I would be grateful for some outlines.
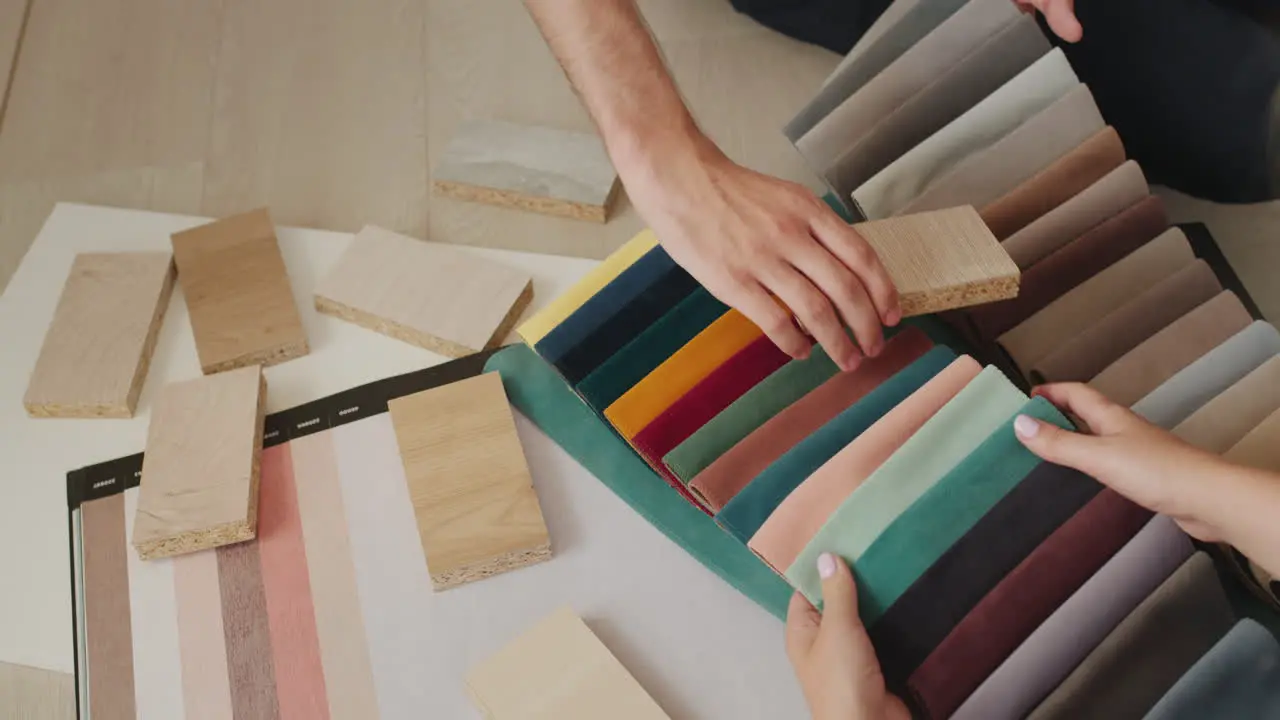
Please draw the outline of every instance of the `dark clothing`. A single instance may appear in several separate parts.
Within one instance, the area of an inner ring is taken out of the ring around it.
[[[1106,121],[1117,129],[1130,156],[1140,163],[1150,180],[1201,198],[1223,202],[1255,202],[1280,197],[1280,100],[1280,41],[1255,19],[1261,0],[1076,0],[1076,13],[1084,29],[1084,39],[1076,45],[1060,41],[1045,27],[1046,34],[1065,51],[1080,79],[1088,84]],[[778,32],[846,54],[888,5],[888,0],[732,0],[735,8]]]

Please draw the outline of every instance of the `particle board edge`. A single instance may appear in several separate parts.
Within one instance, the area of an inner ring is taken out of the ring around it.
[[[437,195],[463,201],[474,202],[512,209],[518,209],[553,216],[599,223],[606,223],[618,193],[620,182],[616,177],[603,205],[592,205],[568,200],[528,195],[512,191],[449,180],[433,180],[432,187]]]

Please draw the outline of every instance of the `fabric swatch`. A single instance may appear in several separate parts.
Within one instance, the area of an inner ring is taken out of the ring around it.
[[[846,498],[786,571],[788,582],[817,596],[820,581],[815,570],[818,554],[829,552],[856,560],[889,524],[1005,423],[1029,399],[995,367],[987,367],[931,418],[867,479]]]
[[[1116,360],[1168,325],[1218,294],[1222,289],[1212,269],[1202,260],[1195,260],[1136,297],[1103,316],[1090,328],[1070,339],[1033,366],[1030,375],[1033,383],[1060,382],[1087,382]]]
[[[820,345],[814,345],[808,358],[790,361],[784,366],[758,383],[696,431],[663,458],[664,465],[686,484],[694,477],[766,421],[835,375],[839,370]]]
[[[576,388],[581,396],[595,409],[602,410],[610,405],[716,320],[726,314],[729,308],[704,289],[700,288],[639,335],[589,374]]]
[[[864,622],[871,626],[950,547],[1015,486],[1041,461],[1024,448],[1013,432],[1011,417],[951,471],[892,522],[858,559],[850,559],[858,582],[859,610]],[[1065,417],[1044,398],[1034,398],[1022,406],[1019,412],[1065,428],[1072,427]],[[816,606],[820,598],[809,597]]]
[[[1126,158],[1125,149],[1115,129],[1109,126],[1097,132],[1078,146],[1019,185],[980,209],[980,215],[994,235],[1002,241],[1075,196],[1125,162]]]
[[[1209,401],[1174,428],[1174,433],[1184,440],[1207,451],[1219,454],[1225,453],[1280,407],[1280,357],[1273,357],[1230,387]]]
[[[516,345],[499,351],[485,364],[485,372],[499,371],[511,403],[619,498],[664,535],[685,550],[688,554],[777,618],[784,619],[791,594],[789,586],[761,562],[743,545],[723,532],[712,519],[669,490],[625,442],[614,433],[566,387],[562,380],[529,348]]]
[[[697,475],[690,483],[690,488],[703,498],[709,508],[719,511],[750,482],[784,454],[891,377],[921,357],[934,345],[925,333],[914,327],[910,327],[888,339],[879,357],[865,358],[853,372],[836,374],[821,385],[764,423]]]
[[[970,356],[961,356],[892,408],[817,468],[783,499],[750,539],[748,546],[779,572],[785,571],[832,514],[849,495],[928,420],[978,375],[982,367]]]
[[[1110,365],[1088,384],[1122,405],[1130,406],[1178,372],[1250,324],[1252,319],[1234,293],[1226,290],[1185,315],[1151,337]]]
[[[1100,717],[1118,720],[1142,718],[1194,663],[1228,632],[1235,619],[1210,558],[1202,551],[1189,559],[1126,617],[1029,716],[1033,720]]]
[[[975,152],[901,208],[898,214],[908,214],[963,205],[982,207],[1000,197],[1087,140],[1105,127],[1105,123],[1087,86],[1079,83],[1060,98],[987,147]]]
[[[144,561],[131,549],[126,551],[131,620],[135,704],[139,717],[183,717],[186,702],[183,696],[182,667],[173,660],[181,657],[178,630],[176,587],[172,561]],[[124,492],[125,533],[129,537],[134,537],[140,488],[130,488]],[[269,660],[265,664],[269,673],[272,665]]]
[[[590,271],[567,291],[559,295],[533,316],[518,327],[516,332],[528,345],[535,346],[552,330],[636,261],[658,245],[658,239],[651,230],[643,230]]]
[[[258,549],[254,542],[245,542],[219,547],[217,552],[224,631],[226,635],[227,660],[234,717],[280,718],[270,636]]]
[[[1280,353],[1280,332],[1266,322],[1259,319],[1174,375],[1133,405],[1133,411],[1163,428],[1172,429],[1214,397],[1225,391],[1269,359]]]
[[[1240,621],[1182,676],[1146,716],[1146,720],[1201,720],[1205,718],[1231,718],[1235,720],[1263,720],[1280,717],[1280,646],[1273,635],[1254,620],[1246,618]]]
[[[1066,342],[1087,331],[1100,318],[1129,302],[1195,260],[1193,249],[1180,228],[1170,228],[1154,239],[1066,293],[998,338],[999,343],[1023,372],[1029,373],[1034,366]]]
[[[1027,120],[1050,106],[1080,83],[1061,49],[1053,49],[981,101],[881,170],[854,191],[854,199],[869,219],[881,219],[895,214],[934,183],[965,160],[1010,133]]]
[[[1087,475],[1066,467],[1043,462],[1036,467],[945,552],[894,602],[868,631],[885,676],[891,687],[902,687],[910,675],[977,603],[1028,555],[1101,490],[1101,485]]]
[[[1275,411],[1268,416],[1225,453],[1225,458],[1230,462],[1280,473],[1280,444],[1275,441],[1280,435],[1280,411]]]
[[[1116,216],[1150,195],[1148,185],[1140,167],[1134,160],[1124,163],[1088,187],[1002,241],[1004,247],[1023,270],[1032,266],[1072,241]]]
[[[848,406],[785,452],[736,494],[716,515],[717,523],[740,541],[747,543],[779,504],[815,470],[956,359],[955,352],[938,345]]]
[[[1055,251],[1023,273],[1019,297],[974,308],[968,315],[983,340],[994,340],[1072,289],[1134,251],[1167,229],[1168,223],[1162,201],[1158,197],[1150,196]]]
[[[126,518],[123,493],[93,500],[82,505],[83,544],[85,587],[85,622],[88,664],[94,670],[88,677],[89,695],[87,711],[92,717],[136,717],[130,600],[128,583],[127,554],[133,552],[126,540]]]
[[[758,383],[786,364],[791,359],[767,338],[762,335],[732,356],[698,383],[686,394],[678,399],[634,437],[633,445],[662,472],[677,480],[662,463],[663,457],[711,419]]]
[[[928,717],[948,717],[1015,649],[1139,531],[1153,514],[1106,488],[1052,534],[1000,582],[960,622],[910,677],[908,685],[911,702]]]
[[[1046,696],[1144,599],[1172,574],[1195,551],[1190,540],[1168,516],[1155,516],[1146,525],[1020,644],[951,716],[953,720],[1014,720],[1025,716]]]
[[[539,354],[554,365],[570,384],[577,384],[636,336],[637,332],[650,326],[700,287],[690,275],[674,263],[661,247],[656,247],[589,300],[536,346]]]

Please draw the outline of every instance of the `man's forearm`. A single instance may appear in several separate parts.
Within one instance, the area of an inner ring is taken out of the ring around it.
[[[633,0],[525,0],[528,9],[597,125],[618,171],[626,182],[661,170],[653,165],[660,158],[691,158],[710,149],[687,109]]]

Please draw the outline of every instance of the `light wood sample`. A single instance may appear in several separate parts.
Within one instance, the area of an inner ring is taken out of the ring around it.
[[[451,246],[423,242],[369,225],[359,232],[330,272],[317,287],[314,304],[317,310],[450,357],[461,357],[494,347],[503,341],[533,297],[532,278],[527,274]]]
[[[179,281],[186,298],[202,370],[207,374],[252,365],[268,366],[308,354],[308,345],[270,217],[266,209],[257,209],[171,235]]]
[[[259,365],[168,385],[163,389],[152,411],[142,469],[141,484],[132,543],[143,560],[187,553],[251,539],[256,536],[260,457],[263,439],[266,384]]]
[[[433,586],[439,591],[551,558],[550,541],[499,374],[488,373],[389,401],[389,408]]]
[[[904,317],[924,314],[1017,297],[1021,272],[983,223],[974,208],[965,206],[943,210],[902,216],[859,224],[854,227],[876,252],[899,293],[900,306]]]
[[[126,252],[122,253],[85,253],[76,255],[24,398],[24,406],[32,417],[124,418],[133,416],[169,301],[175,276],[171,253]]]
[[[433,187],[437,193],[455,198],[523,209],[553,215],[604,222],[618,191],[619,181],[602,141],[595,135],[481,119],[462,127],[446,148],[433,173]]]
[[[71,674],[0,662],[0,720],[75,720],[76,716],[75,677]]]
[[[667,716],[618,660],[571,609],[565,607],[557,610],[473,669],[466,679],[468,693],[487,718],[501,720],[669,720]]]

